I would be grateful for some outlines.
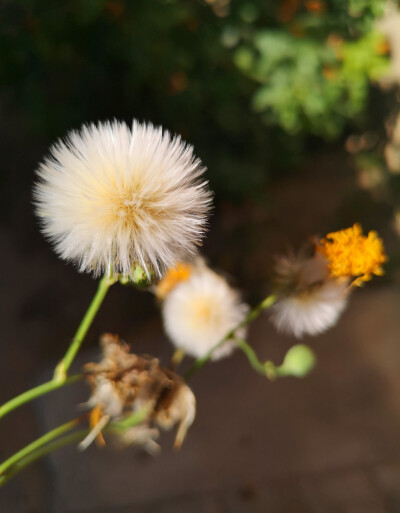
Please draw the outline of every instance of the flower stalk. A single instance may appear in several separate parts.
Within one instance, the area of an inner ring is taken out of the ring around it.
[[[4,474],[0,475],[0,488],[4,485],[13,477],[25,468],[39,459],[56,450],[65,446],[83,439],[88,432],[88,429],[81,429],[59,439],[41,446],[29,453],[24,457],[20,459],[7,471]]]
[[[78,424],[80,423],[82,419],[77,418],[62,425],[50,431],[33,442],[29,444],[19,451],[14,454],[0,465],[0,477],[4,475],[13,465],[17,463],[24,458],[28,456],[33,452],[59,437],[66,432],[71,430]]]
[[[298,344],[291,347],[286,354],[281,365],[275,365],[272,361],[268,360],[264,362],[260,361],[256,353],[250,345],[245,340],[239,339],[235,339],[236,343],[246,356],[252,368],[257,372],[272,381],[279,377],[292,377],[303,378],[314,368],[316,359],[312,350],[307,346],[303,344]]]
[[[271,380],[275,379],[277,375],[276,368],[272,361],[261,362],[253,348],[243,339],[234,339],[237,345],[243,352],[247,358],[252,368],[258,373],[266,377]]]
[[[60,361],[55,370],[53,380],[62,383],[66,380],[68,371],[81,346],[84,339],[102,303],[111,285],[112,285],[116,282],[118,278],[112,275],[104,275],[100,281],[96,292],[77,330],[75,335],[62,360]]]
[[[61,436],[73,429],[87,417],[83,417],[74,419],[50,431],[29,444],[6,460],[0,466],[0,487],[4,485],[10,479],[30,464],[50,453],[69,444],[82,440],[89,434],[89,428],[73,432],[65,436]],[[143,408],[119,422],[113,422],[103,429],[104,432],[121,432],[133,427],[145,421],[149,413],[148,408]]]
[[[15,397],[1,406],[0,407],[0,419],[6,415],[15,409],[23,405],[24,404],[64,386],[75,383],[83,379],[83,375],[77,374],[66,378],[64,381],[56,380],[51,380],[38,386],[31,389]]]
[[[100,281],[96,292],[78,328],[74,337],[63,358],[56,367],[54,372],[53,379],[29,390],[12,399],[0,407],[0,418],[4,417],[5,415],[24,404],[44,395],[65,385],[72,384],[82,379],[83,376],[79,374],[68,377],[68,371],[75,357],[78,352],[87,333],[107,293],[110,287],[117,281],[117,277],[110,275],[105,275]]]

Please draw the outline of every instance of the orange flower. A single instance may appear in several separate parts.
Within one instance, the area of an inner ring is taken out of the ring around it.
[[[156,295],[159,299],[163,300],[172,289],[180,282],[188,280],[192,272],[193,265],[180,262],[174,268],[170,268],[159,282],[156,287]]]
[[[363,235],[361,226],[355,223],[353,227],[330,233],[325,238],[321,239],[320,244],[317,249],[328,260],[328,266],[331,276],[339,278],[341,277],[354,278],[352,286],[361,286],[365,282],[370,280],[373,275],[382,275],[384,272],[381,266],[387,260],[382,241],[375,231],[370,231],[367,236]]]

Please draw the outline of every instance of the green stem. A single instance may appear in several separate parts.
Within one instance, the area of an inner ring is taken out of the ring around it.
[[[8,469],[20,460],[26,457],[31,453],[36,450],[40,448],[61,435],[66,432],[74,428],[74,427],[82,420],[78,418],[68,422],[52,430],[47,433],[26,446],[22,449],[14,454],[0,465],[0,476],[4,474]]]
[[[278,369],[272,361],[268,360],[264,362],[260,361],[256,353],[253,349],[245,340],[241,339],[236,339],[236,343],[239,348],[243,351],[247,358],[250,364],[255,371],[271,380],[275,380],[278,375]]]
[[[71,384],[83,378],[81,375],[75,375],[68,378],[67,373],[83,341],[85,336],[93,321],[105,297],[110,286],[116,282],[117,277],[112,277],[105,275],[100,281],[95,295],[90,304],[65,355],[56,367],[54,374],[53,379],[21,394],[6,403],[0,407],[0,418],[22,405],[34,399],[50,392],[65,385]]]
[[[80,430],[54,441],[53,440],[68,431],[74,428],[82,419],[78,418],[64,424],[50,431],[13,455],[0,465],[0,487],[5,484],[8,480],[27,466],[42,457],[62,447],[78,440],[82,440],[91,431],[88,429]],[[149,413],[148,408],[144,408],[134,413],[121,421],[110,423],[104,430],[104,432],[117,433],[135,426],[146,420]]]
[[[246,356],[252,368],[257,372],[265,376],[265,367],[263,363],[259,360],[256,353],[253,349],[245,340],[241,339],[236,339],[235,341],[237,346],[241,349]]]
[[[0,487],[2,486],[27,466],[46,455],[58,449],[82,439],[88,434],[89,430],[87,429],[83,429],[70,434],[46,445],[40,447],[19,460],[4,474],[0,476]]]
[[[169,368],[175,372],[176,372],[177,367],[181,364],[185,357],[185,351],[182,349],[176,349],[172,356]]]
[[[276,299],[276,295],[271,295],[266,298],[249,312],[244,319],[234,328],[230,331],[212,348],[202,357],[197,359],[184,375],[185,380],[189,380],[195,373],[209,361],[213,353],[226,342],[230,339],[235,338],[235,335],[238,330],[246,326],[256,319],[260,314],[264,310],[269,308],[275,303]]]
[[[111,277],[108,275],[104,275],[100,281],[96,292],[76,332],[68,349],[63,358],[56,367],[54,375],[54,380],[63,382],[66,379],[67,373],[76,355],[79,350],[84,339],[111,285],[115,283],[118,277]]]
[[[36,398],[46,394],[63,386],[74,383],[82,379],[83,375],[78,374],[69,377],[63,382],[52,380],[48,382],[44,383],[21,394],[17,396],[1,406],[0,407],[0,418],[4,417],[7,414],[11,411],[24,404]]]
[[[141,423],[146,420],[150,412],[148,407],[144,407],[130,415],[126,418],[118,422],[112,422],[106,427],[105,431],[109,431],[113,432],[118,431],[124,431]]]

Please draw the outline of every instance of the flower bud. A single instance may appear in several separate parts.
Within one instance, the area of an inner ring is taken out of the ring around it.
[[[307,346],[303,344],[297,344],[289,349],[286,354],[282,365],[278,369],[280,375],[289,375],[300,378],[305,376],[314,368],[316,361],[313,351]]]

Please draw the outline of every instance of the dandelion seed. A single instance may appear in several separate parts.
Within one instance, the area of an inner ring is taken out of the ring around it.
[[[243,320],[248,310],[248,306],[241,302],[238,294],[228,284],[225,279],[204,266],[192,273],[189,279],[181,282],[166,296],[162,306],[162,312],[165,330],[174,345],[193,357],[202,357],[220,341],[226,334]],[[212,359],[215,360],[227,356],[234,350],[235,344],[233,340],[229,340],[212,354]],[[246,329],[240,329],[236,335],[240,338],[245,338]]]
[[[109,272],[130,276],[136,263],[145,269],[148,277],[153,269],[160,277],[164,271],[193,254],[205,231],[206,218],[210,208],[211,196],[205,181],[200,181],[205,169],[194,155],[192,147],[167,131],[134,121],[131,130],[125,123],[114,121],[83,126],[81,130],[70,132],[65,140],[59,140],[51,149],[50,154],[40,166],[37,172],[39,180],[34,189],[34,199],[37,213],[41,220],[45,236],[53,242],[56,251],[63,259],[76,263],[80,271],[93,272],[95,276]]]

